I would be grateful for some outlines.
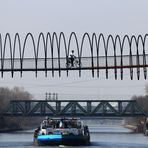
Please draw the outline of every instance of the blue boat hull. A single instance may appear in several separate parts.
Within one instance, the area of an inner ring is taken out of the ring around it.
[[[36,139],[35,137],[35,140],[34,140],[37,145],[62,145],[60,144],[65,145],[89,145],[90,139],[90,137],[89,136],[77,135],[69,134],[71,135],[59,135],[61,134],[57,135],[59,134],[55,135],[57,134],[53,134],[51,135],[38,135]]]

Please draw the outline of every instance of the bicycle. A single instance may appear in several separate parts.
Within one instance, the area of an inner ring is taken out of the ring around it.
[[[82,65],[78,58],[74,58],[72,62],[72,59],[70,58],[69,57],[66,63],[66,67],[71,68],[77,68],[82,66]]]

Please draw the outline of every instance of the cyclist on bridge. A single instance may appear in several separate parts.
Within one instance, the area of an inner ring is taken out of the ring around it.
[[[74,67],[74,61],[76,58],[76,56],[74,54],[74,50],[71,50],[71,53],[69,54],[69,58],[71,65],[71,67]]]

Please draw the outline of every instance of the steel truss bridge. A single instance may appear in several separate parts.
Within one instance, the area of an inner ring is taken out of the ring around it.
[[[146,112],[142,109],[142,107],[138,105],[136,101],[132,100],[76,100],[78,101],[70,100],[55,100],[51,101],[41,100],[12,100],[9,105],[5,111],[1,112],[0,116],[40,116],[61,117],[80,117],[87,118],[92,117],[90,118],[97,117],[95,118],[104,117],[136,117],[143,116],[143,117],[147,116]]]
[[[106,78],[110,77],[109,76],[109,70],[112,69],[116,80],[119,76],[123,80],[124,73],[124,69],[129,69],[130,78],[133,79],[135,73],[138,80],[142,72],[143,77],[147,80],[148,55],[148,34],[145,35],[131,36],[126,35],[122,37],[118,35],[114,36],[111,35],[105,36],[102,34],[98,35],[94,33],[92,34],[84,33],[81,37],[73,32],[67,37],[63,32],[59,33],[59,34],[54,32],[45,34],[41,33],[37,36],[33,36],[30,32],[24,36],[17,33],[13,36],[8,33],[5,35],[0,34],[0,70],[2,78],[5,72],[10,72],[13,78],[15,72],[20,72],[20,77],[26,71],[34,71],[36,77],[39,71],[44,71],[46,77],[49,71],[51,71],[53,77],[57,71],[60,77],[61,75],[61,71],[66,71],[67,76],[69,75],[69,71],[73,70],[77,70],[80,77],[82,70],[90,70],[92,73],[93,78],[96,71],[96,76],[99,77],[100,75],[100,71],[104,70],[106,74]],[[66,64],[68,60],[69,52],[74,48],[77,59],[80,64],[75,67],[70,67]]]

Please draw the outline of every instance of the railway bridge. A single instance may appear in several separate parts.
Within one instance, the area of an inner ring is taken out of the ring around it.
[[[14,100],[10,102],[10,103],[4,111],[1,111],[0,115],[3,116],[25,116],[23,117],[32,116],[42,116],[59,117],[63,116],[64,117],[79,117],[88,118],[111,117],[137,117],[142,116],[146,118],[147,114],[139,104],[134,100],[54,100],[50,101],[44,100]]]

